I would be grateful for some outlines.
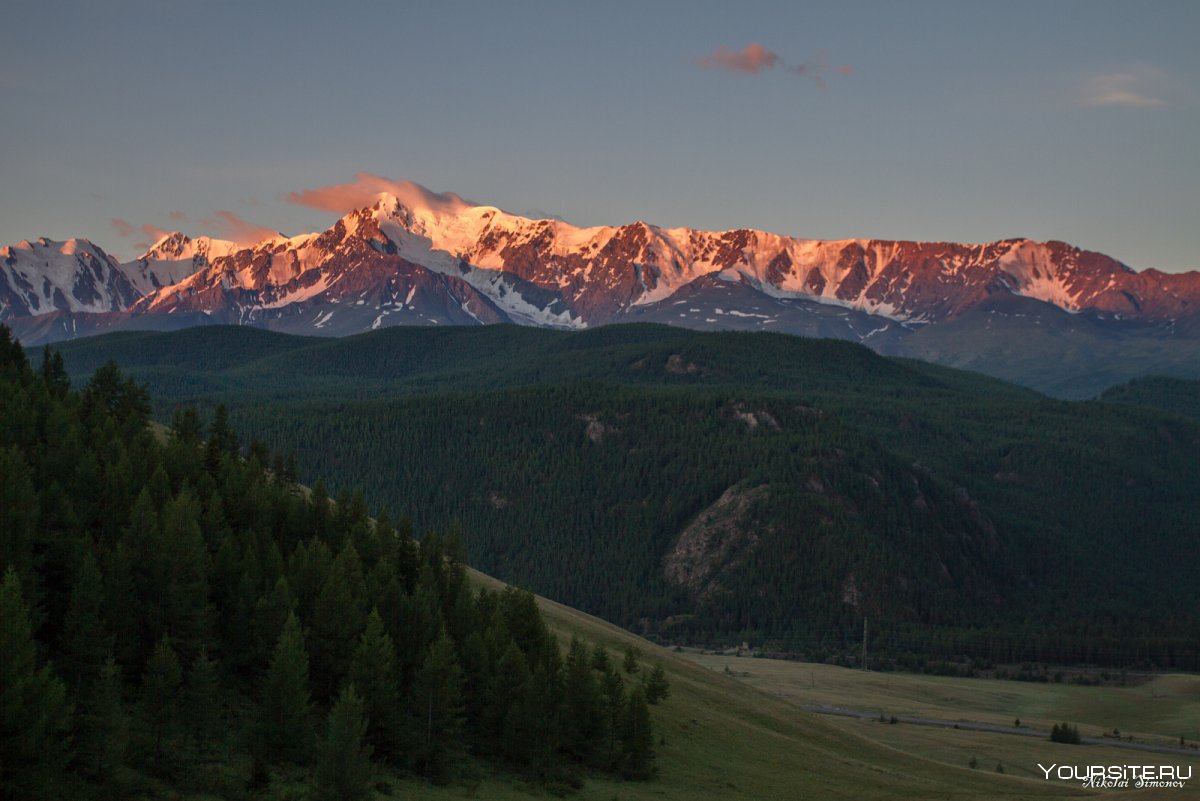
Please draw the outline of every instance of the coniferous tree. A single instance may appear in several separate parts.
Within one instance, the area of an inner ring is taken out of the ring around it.
[[[352,543],[348,542],[330,567],[328,576],[314,605],[312,620],[311,645],[314,683],[321,697],[331,697],[342,677],[346,674],[356,643],[365,623],[365,582],[359,557]]]
[[[229,422],[228,411],[224,404],[219,404],[216,409],[213,420],[209,428],[209,438],[206,445],[205,458],[206,469],[211,476],[216,477],[220,471],[222,459],[227,456],[236,456],[239,448],[238,439]]]
[[[640,655],[639,650],[632,646],[627,646],[625,650],[622,665],[624,672],[631,675],[637,673],[640,668],[638,661]]]
[[[203,437],[203,427],[196,409],[191,406],[182,406],[176,408],[172,417],[171,436],[173,440],[193,448],[199,445]]]
[[[268,760],[284,760],[303,765],[311,753],[313,735],[311,711],[308,664],[299,620],[294,613],[289,615],[279,636],[263,686],[259,706],[259,719],[256,734],[256,750]]]
[[[525,659],[516,644],[510,641],[507,649],[499,660],[494,674],[487,683],[479,712],[486,746],[497,746],[498,753],[509,761],[519,765],[527,765],[531,758],[529,737],[531,729],[530,721],[526,720],[525,694],[530,688],[531,675]]]
[[[0,586],[0,729],[0,795],[6,798],[30,798],[53,797],[59,774],[68,757],[65,734],[71,713],[64,686],[48,665],[38,665],[28,612],[16,570],[10,565]]]
[[[612,771],[620,763],[622,723],[626,705],[626,695],[624,681],[616,669],[610,668],[602,677],[602,690],[604,706],[605,737],[604,738],[605,746],[604,750],[606,767]]]
[[[115,782],[117,772],[125,763],[129,737],[129,718],[122,700],[122,671],[110,656],[96,678],[84,691],[77,720],[76,748],[78,765],[85,775],[110,786]]]
[[[378,610],[373,609],[367,619],[367,624],[351,661],[349,678],[360,695],[368,723],[366,737],[378,758],[397,764],[401,762],[402,713],[401,698],[396,661],[395,646],[386,631]]]
[[[653,737],[648,706],[641,686],[635,685],[629,694],[622,722],[621,741],[621,772],[627,779],[646,780],[652,775],[654,758]]]
[[[413,730],[414,752],[417,766],[421,773],[436,783],[443,783],[448,780],[451,761],[458,749],[458,736],[463,724],[462,693],[462,673],[456,659],[453,642],[444,633],[431,647],[415,679],[412,693],[410,726]]]
[[[321,745],[314,773],[313,801],[359,801],[370,796],[374,770],[371,760],[371,747],[365,740],[368,724],[364,716],[363,703],[356,693],[354,684],[344,687],[330,712],[327,733]]]
[[[208,555],[199,523],[200,505],[195,495],[186,488],[164,506],[161,520],[159,550],[155,555],[157,571],[154,580],[156,607],[161,615],[160,632],[169,633],[177,648],[190,660],[208,640]]]
[[[163,635],[147,663],[142,683],[141,704],[142,713],[152,745],[154,766],[159,772],[174,766],[177,751],[172,747],[178,733],[181,710],[179,694],[182,685],[183,671],[177,654],[168,635]]]
[[[101,572],[92,550],[88,547],[80,561],[64,619],[61,643],[63,676],[74,694],[78,694],[85,683],[96,680],[109,657],[112,647],[103,618],[105,603]]]
[[[0,447],[0,475],[3,479],[0,483],[0,569],[12,568],[16,571],[26,599],[37,599],[37,579],[34,549],[36,533],[40,514],[38,496],[33,483],[33,475],[21,450],[15,447]]]
[[[591,663],[591,667],[602,674],[607,673],[610,668],[611,662],[609,654],[606,648],[602,644],[598,644],[593,648]]]
[[[277,640],[289,615],[295,611],[295,605],[286,576],[280,576],[271,591],[257,600],[254,607],[253,628],[255,634],[254,661],[257,665],[264,666],[269,662],[272,646]]]
[[[661,700],[666,699],[670,694],[670,688],[665,671],[660,663],[656,663],[654,667],[651,671],[645,683],[645,692],[646,700],[651,704],[656,704]]]
[[[202,648],[195,658],[187,674],[184,701],[187,725],[194,748],[201,761],[206,762],[211,759],[221,743],[222,722],[221,689],[217,663],[210,657],[206,648]]]
[[[600,743],[603,727],[603,717],[602,700],[591,667],[591,655],[587,646],[576,637],[572,637],[567,656],[564,673],[564,688],[563,747],[571,758],[578,762],[593,764]]]
[[[55,395],[60,397],[66,394],[70,388],[70,381],[65,369],[65,365],[61,352],[55,350],[52,354],[50,348],[47,344],[43,350],[40,372],[43,380],[49,390]]]

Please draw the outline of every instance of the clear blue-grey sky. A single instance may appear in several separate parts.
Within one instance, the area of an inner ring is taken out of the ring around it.
[[[617,224],[642,219],[662,226],[751,227],[811,238],[871,237],[978,242],[1017,236],[1063,240],[1112,255],[1138,269],[1200,270],[1200,3],[1045,0],[1034,2],[548,2],[236,3],[114,0],[106,3],[8,0],[0,56],[0,245],[34,237],[87,237],[126,258],[159,229],[249,237],[261,226],[290,234],[326,227],[336,214],[287,202],[288,193],[351,181],[359,172],[415,181],[518,213],[556,215],[578,224]]]

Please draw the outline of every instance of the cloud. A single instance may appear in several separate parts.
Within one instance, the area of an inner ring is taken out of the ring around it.
[[[1163,108],[1168,103],[1162,96],[1168,88],[1167,76],[1160,70],[1150,67],[1138,67],[1127,71],[1110,73],[1092,76],[1084,81],[1079,98],[1080,105],[1087,107],[1119,107],[1145,109]]]
[[[436,193],[415,182],[391,179],[365,172],[358,172],[353,181],[290,193],[285,200],[290,203],[333,213],[342,214],[374,204],[381,194],[391,194],[410,208],[425,208],[433,211],[452,212],[474,205],[453,193]]]
[[[170,211],[168,215],[170,219],[177,221],[181,221],[186,220],[186,215],[183,211],[177,210],[173,210],[175,211]]]
[[[241,245],[255,244],[265,239],[280,235],[277,231],[250,223],[228,210],[217,210],[214,217],[202,219],[201,224],[214,231],[218,238],[229,240]]]
[[[139,230],[145,241],[134,243],[139,247],[147,248],[149,244],[155,243],[171,232],[148,223],[136,227],[123,219],[114,218],[109,221],[111,226],[119,237],[129,237]]]
[[[172,232],[168,230],[160,228],[149,223],[141,225],[140,229],[147,242],[154,244]]]
[[[724,46],[719,46],[715,52],[696,61],[696,65],[707,68],[717,68],[739,73],[755,74],[782,64],[782,58],[775,52],[757,43],[751,43],[740,51],[733,51]]]
[[[825,87],[825,74],[828,68],[823,54],[818,54],[818,58],[796,64],[790,64],[778,53],[758,43],[751,43],[738,52],[723,46],[718,47],[715,52],[696,60],[694,64],[702,68],[723,70],[737,74],[756,75],[768,70],[779,69],[797,76],[811,79],[820,89]],[[852,67],[843,64],[836,69],[837,74],[847,76],[852,73]]]

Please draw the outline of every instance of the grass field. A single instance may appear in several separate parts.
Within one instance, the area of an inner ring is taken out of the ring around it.
[[[887,717],[902,715],[994,723],[1010,727],[1018,716],[1025,727],[1045,728],[1064,720],[1077,724],[1084,736],[1098,736],[1115,728],[1139,741],[1177,746],[1181,732],[1194,743],[1200,714],[1200,676],[1164,675],[1136,687],[1088,687],[857,671],[828,665],[689,653],[678,655],[722,678],[737,681],[794,710],[803,705],[827,705],[882,712]],[[1200,777],[1200,752],[1193,756],[1151,753],[1100,745],[1068,746],[1037,738],[901,724],[893,725],[873,721],[820,715],[824,725],[925,761],[942,763],[948,768],[966,768],[974,757],[977,767],[973,772],[994,774],[998,763],[1003,765],[1004,777],[1017,777],[1045,784],[1037,764],[1189,764]],[[1140,791],[1138,797],[1200,798],[1200,780],[1193,779],[1187,788]],[[941,774],[949,791],[959,778],[953,773]]]
[[[658,749],[658,779],[647,783],[629,783],[593,778],[569,797],[589,801],[652,799],[743,799],[757,801],[808,799],[1013,799],[1076,798],[1100,793],[1081,790],[1065,783],[1048,782],[1016,767],[1025,757],[1018,748],[1040,749],[1042,741],[1004,743],[985,751],[987,743],[964,737],[960,744],[924,743],[935,731],[912,726],[883,726],[807,713],[763,687],[752,686],[684,655],[659,648],[621,629],[559,604],[540,600],[549,625],[564,641],[574,633],[617,652],[632,644],[643,652],[643,664],[663,663],[671,682],[671,697],[652,709],[657,733],[665,739]],[[441,788],[409,783],[395,783],[392,796],[407,799],[443,798],[518,799],[549,795],[509,778],[483,776]],[[1138,798],[1182,799],[1196,797],[1191,789],[1135,793]],[[978,749],[979,769],[971,770],[956,749]],[[995,773],[993,758],[1005,760],[1006,774]],[[474,573],[473,580],[500,586],[491,580]],[[1058,759],[1048,742],[1042,755]],[[1021,740],[996,734],[998,740]]]

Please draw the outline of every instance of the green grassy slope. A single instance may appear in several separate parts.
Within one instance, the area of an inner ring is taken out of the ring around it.
[[[773,799],[846,799],[897,798],[952,799],[1077,797],[1081,793],[1066,786],[940,764],[862,737],[818,715],[803,712],[759,690],[701,666],[612,625],[553,601],[538,599],[549,625],[565,640],[575,634],[619,652],[629,645],[641,649],[644,663],[662,662],[671,682],[671,697],[654,708],[655,722],[666,744],[659,746],[657,780],[644,786],[591,780],[577,796],[582,799],[740,799],[766,801]],[[474,789],[474,798],[524,798],[523,790],[506,783],[486,780]],[[445,792],[446,797],[463,797],[458,788]],[[493,580],[473,573],[474,579],[492,584]]]

